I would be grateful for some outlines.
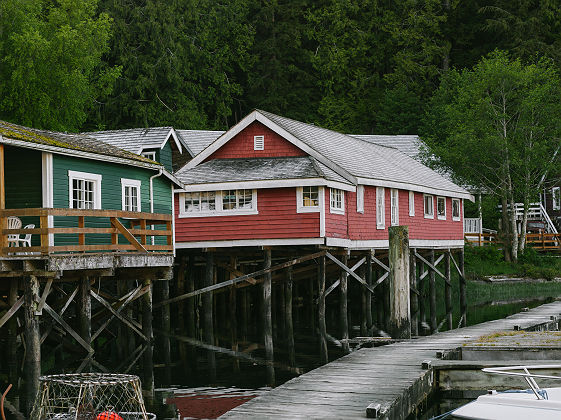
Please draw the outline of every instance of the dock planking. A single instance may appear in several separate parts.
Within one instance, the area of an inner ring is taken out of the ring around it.
[[[379,347],[361,349],[291,380],[223,415],[220,419],[264,418],[287,419],[351,419],[366,418],[366,408],[371,404],[379,404],[386,413],[380,418],[393,419],[405,419],[432,389],[432,370],[423,369],[421,365],[424,360],[437,360],[436,351],[452,350],[481,336],[497,332],[531,328],[557,318],[561,313],[561,301],[557,301],[502,319],[422,337],[402,341]]]

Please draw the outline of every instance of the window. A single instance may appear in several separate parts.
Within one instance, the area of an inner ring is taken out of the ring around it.
[[[254,150],[264,150],[264,136],[262,135],[258,135],[260,136],[254,136]]]
[[[69,207],[79,209],[101,209],[101,185],[102,175],[75,171],[68,171],[69,183]]]
[[[437,197],[437,218],[440,220],[445,220],[446,218],[446,198],[444,197]]]
[[[415,210],[414,197],[414,193],[413,191],[409,191],[409,216],[414,217],[415,215]]]
[[[553,189],[552,187],[552,192],[553,210],[561,210],[561,194],[560,187],[554,187]]]
[[[212,191],[196,192],[187,192],[179,195],[180,205],[180,212],[179,217],[193,217],[216,216],[221,216],[233,214],[238,215],[244,215],[257,214],[257,194],[256,190],[242,189],[237,190]]]
[[[460,207],[461,203],[459,199],[452,199],[452,220],[454,221],[458,221],[461,219],[460,214]]]
[[[209,192],[199,192],[185,193],[184,200],[183,211],[187,213],[199,213],[215,211],[216,209],[216,193],[213,191]]]
[[[297,213],[310,212],[318,212],[320,209],[319,187],[315,186],[306,186],[297,188]]]
[[[344,192],[339,189],[330,188],[330,212],[333,213],[344,214]]]
[[[398,200],[399,198],[398,193],[399,193],[397,189],[391,189],[391,225],[394,226],[399,225],[399,205]]]
[[[377,229],[385,229],[385,211],[384,196],[385,192],[383,187],[376,187],[376,217]]]
[[[137,180],[121,178],[122,192],[122,210],[126,211],[139,212],[141,211],[141,181]]]
[[[424,197],[424,217],[427,218],[434,218],[434,202],[433,197],[434,196],[425,194]]]
[[[146,158],[150,159],[154,161],[156,161],[156,151],[147,151],[145,152],[141,152],[141,156],[145,157]]]
[[[357,212],[362,213],[364,213],[364,187],[363,185],[359,185],[358,184],[356,193],[357,203]]]

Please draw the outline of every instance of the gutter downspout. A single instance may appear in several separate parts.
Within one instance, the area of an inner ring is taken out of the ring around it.
[[[149,194],[150,192],[150,212],[154,214],[154,207],[153,186],[153,180],[163,174],[163,170],[160,166],[158,174],[154,175],[149,178],[149,183],[150,189]],[[151,244],[154,245],[154,236],[151,236]],[[154,230],[154,225],[151,225],[151,229]]]

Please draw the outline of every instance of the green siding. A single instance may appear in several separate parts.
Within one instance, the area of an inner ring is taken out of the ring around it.
[[[35,150],[5,146],[5,168],[6,208],[10,209],[29,208],[38,208],[42,207],[42,153]],[[22,227],[32,223],[39,228],[39,217],[22,217]],[[39,237],[33,234],[32,239],[32,245],[39,245]]]
[[[169,172],[173,172],[172,163],[172,150],[171,146],[170,141],[168,141],[163,148],[157,151],[157,161],[163,165]]]
[[[131,166],[77,158],[58,155],[54,155],[53,162],[54,208],[69,208],[69,182],[68,171],[72,170],[102,175],[101,188],[101,209],[122,210],[122,197],[121,178],[141,180],[141,212],[150,212],[150,177],[157,174],[155,171]],[[171,185],[168,179],[161,176],[154,179],[154,213],[171,214]],[[60,245],[77,243],[77,235],[56,235],[55,244]],[[103,243],[110,243],[110,235],[86,235],[88,244]],[[56,217],[54,226],[77,227],[77,219]],[[108,218],[98,219],[88,218],[86,226],[97,227],[109,226]],[[120,239],[120,243],[126,243],[126,241]],[[158,244],[164,238],[159,238]]]

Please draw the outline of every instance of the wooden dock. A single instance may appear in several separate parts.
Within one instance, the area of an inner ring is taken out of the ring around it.
[[[291,419],[302,418],[341,419],[366,418],[367,407],[380,404],[378,418],[392,419],[404,419],[421,403],[432,390],[433,382],[433,370],[422,366],[423,361],[437,359],[437,352],[451,351],[483,335],[506,330],[535,328],[539,325],[551,323],[561,314],[561,301],[556,301],[506,318],[432,335],[399,342],[381,347],[361,349],[348,355],[291,380],[267,393],[252,400],[223,415],[221,419],[261,418],[276,418]]]

